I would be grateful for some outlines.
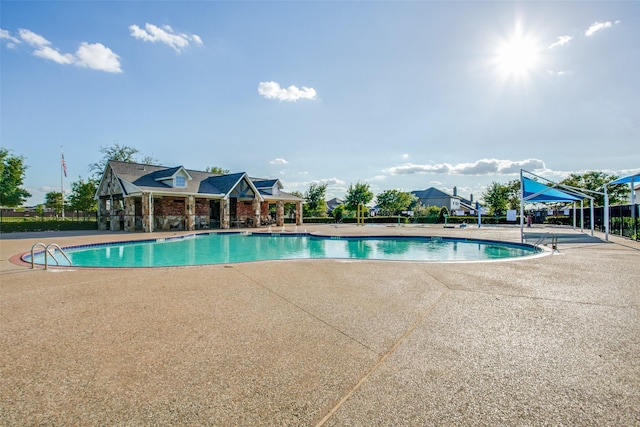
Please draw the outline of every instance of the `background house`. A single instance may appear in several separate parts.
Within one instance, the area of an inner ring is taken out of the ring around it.
[[[458,195],[457,187],[453,187],[453,195],[434,187],[427,188],[429,189],[412,191],[411,193],[418,198],[421,205],[426,206],[447,207],[447,208],[451,214],[463,215],[467,215],[475,211],[475,203],[473,195],[471,194],[469,199],[466,199]]]
[[[337,198],[332,198],[332,199],[326,202],[327,210],[327,214],[331,215],[331,214],[336,207],[341,205],[345,202],[341,199]]]

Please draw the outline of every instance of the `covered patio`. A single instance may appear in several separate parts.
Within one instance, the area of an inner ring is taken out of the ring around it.
[[[219,175],[205,172],[188,170],[181,166],[172,168],[134,163],[110,161],[107,166],[96,195],[98,202],[98,226],[100,230],[149,232],[171,230],[226,229],[237,227],[258,227],[271,225],[282,226],[285,222],[285,204],[294,204],[295,224],[302,225],[302,198],[281,191],[282,185],[279,180],[272,180],[251,178],[245,173]]]

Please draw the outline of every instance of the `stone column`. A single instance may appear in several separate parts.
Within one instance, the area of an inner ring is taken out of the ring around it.
[[[230,207],[229,203],[230,203],[229,199],[222,199],[220,203],[220,211],[221,209],[220,216],[220,228],[223,229],[229,229],[230,227]]]
[[[125,220],[124,231],[131,232],[135,231],[135,199],[132,197],[124,197],[124,211],[125,215],[124,216]]]
[[[303,223],[303,214],[302,203],[303,202],[300,201],[296,202],[296,225],[302,225]]]
[[[153,196],[149,193],[142,193],[142,221],[143,231],[149,233],[154,231],[153,222],[154,222],[153,215]]]
[[[186,230],[192,231],[195,230],[195,197],[192,195],[190,195],[185,198],[185,206],[186,222],[185,226]]]
[[[276,226],[284,226],[284,203],[281,199],[276,202]]]
[[[259,198],[255,197],[252,204],[253,216],[253,223],[256,228],[260,226],[261,224],[261,219],[260,221],[261,215],[260,216],[261,210],[261,206]]]
[[[118,211],[118,204],[116,200],[112,199],[111,199],[109,216],[110,218],[110,227],[111,231],[120,231],[120,227]]]
[[[107,230],[108,212],[107,213],[106,199],[98,199],[98,229],[101,230]]]

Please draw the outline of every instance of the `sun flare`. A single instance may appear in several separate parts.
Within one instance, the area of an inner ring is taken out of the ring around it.
[[[522,35],[523,34],[516,33],[508,39],[501,41],[497,47],[495,57],[495,62],[498,70],[505,78],[514,78],[518,79],[525,78],[537,67],[540,61],[540,48],[533,39]]]

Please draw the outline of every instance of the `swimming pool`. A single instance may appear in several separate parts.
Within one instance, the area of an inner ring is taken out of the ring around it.
[[[359,259],[401,261],[476,261],[515,258],[537,254],[542,251],[530,245],[483,240],[434,237],[351,237],[319,236],[307,234],[247,233],[204,233],[170,238],[80,246],[64,248],[74,267],[157,267],[220,264],[274,260],[301,259]],[[44,264],[44,252],[34,254],[34,263]],[[60,256],[56,256],[61,265],[70,265]],[[31,262],[31,257],[29,253],[22,258],[27,262]],[[50,258],[49,265],[57,265]]]

